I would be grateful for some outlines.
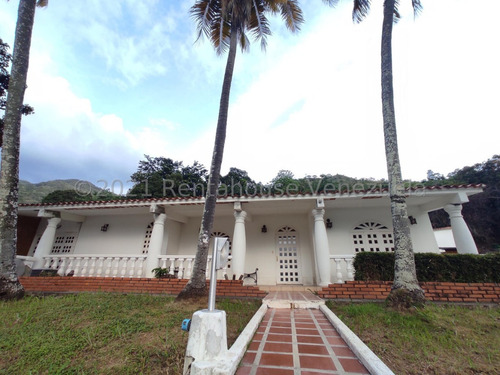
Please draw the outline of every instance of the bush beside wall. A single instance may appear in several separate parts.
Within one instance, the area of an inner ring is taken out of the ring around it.
[[[500,283],[500,254],[477,255],[467,254],[446,254],[424,253],[415,253],[415,260],[418,282],[446,282],[469,283]],[[392,281],[394,276],[394,253],[380,253],[365,252],[357,254],[354,260],[355,280],[364,281]]]

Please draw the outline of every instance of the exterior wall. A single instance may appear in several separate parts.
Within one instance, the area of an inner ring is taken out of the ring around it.
[[[122,215],[118,216],[89,216],[82,225],[76,245],[74,250],[74,254],[129,254],[142,255],[145,232],[148,225],[152,220],[152,215]],[[104,233],[100,229],[103,224],[109,224],[108,230]]]
[[[354,249],[352,235],[354,227],[364,222],[371,221],[387,226],[387,228],[392,229],[390,209],[386,208],[374,208],[370,209],[360,208],[350,208],[346,209],[330,209],[325,212],[325,221],[328,217],[333,223],[333,227],[327,230],[330,252],[333,255],[355,254]]]
[[[417,209],[413,209],[409,211],[409,215],[413,216],[416,220],[418,224],[410,225],[410,229],[413,242],[414,252],[429,252],[440,253],[429,216],[427,212],[423,212]]]
[[[170,220],[166,220],[163,245],[161,254],[178,254],[179,252],[180,232],[182,224],[178,222]]]
[[[277,231],[285,226],[290,226],[296,230],[298,236],[300,273],[303,285],[310,285],[314,284],[314,258],[313,249],[311,246],[311,233],[309,229],[310,222],[313,218],[309,215],[271,215],[267,216],[254,216],[251,222],[246,223],[247,248],[246,267],[247,272],[252,272],[259,267],[258,276],[259,285],[276,285],[278,269],[276,247],[277,235]],[[261,229],[264,224],[267,228],[267,233],[262,233]]]
[[[76,235],[76,242],[78,245],[78,236],[83,223],[77,222],[61,221],[60,225],[56,231],[56,237],[64,235]],[[37,230],[30,247],[29,254],[31,256],[33,256],[36,247],[39,240],[46,228],[48,223],[48,219],[41,219],[39,224]]]
[[[271,215],[269,216],[252,216],[250,220],[246,220],[245,225],[247,244],[245,267],[245,273],[254,272],[258,267],[258,281],[260,285],[275,285],[277,277],[276,238],[276,231],[285,226],[290,226],[297,230],[300,250],[300,271],[303,285],[313,285],[314,263],[313,250],[311,246],[309,224],[310,218],[305,215],[290,216],[284,215]],[[185,224],[181,224],[178,239],[178,254],[185,255],[192,255],[196,253],[198,235],[200,223],[200,218],[192,218]],[[231,216],[216,217],[213,232],[222,232],[228,234],[232,242],[235,218]],[[261,229],[264,224],[267,228],[267,233],[262,233]],[[228,268],[228,277],[232,278],[232,269]]]
[[[327,210],[325,214],[325,221],[328,217],[333,223],[333,228],[327,230],[331,255],[336,255],[355,254],[353,246],[353,242],[352,235],[354,227],[364,222],[371,221],[385,225],[388,229],[392,231],[392,220],[389,208],[372,208],[368,209],[362,208],[356,208]],[[412,207],[408,214],[416,218],[418,224],[410,226],[411,233],[415,252],[434,252],[439,253],[439,251],[428,214]]]

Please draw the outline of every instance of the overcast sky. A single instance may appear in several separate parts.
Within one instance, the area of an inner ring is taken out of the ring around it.
[[[116,180],[126,183],[144,154],[168,157],[190,164],[197,160],[209,168],[226,56],[218,57],[207,41],[196,43],[195,25],[187,12],[194,1],[128,0],[51,0],[48,8],[38,9],[34,28],[26,102],[35,107],[36,114],[23,118],[20,177],[31,182],[71,178],[86,179],[102,187]],[[273,35],[264,54],[255,42],[248,53],[238,53],[232,88],[227,135],[222,174],[234,167],[246,170],[254,180],[267,183],[282,169],[292,170],[296,177],[331,173],[359,177],[386,178],[380,95],[380,59],[381,1],[374,1],[370,15],[362,24],[353,25],[351,17],[352,1],[343,1],[333,10],[318,0],[302,0],[306,22],[299,34],[289,34],[278,18],[272,20]],[[415,20],[405,0],[402,5],[403,18],[394,28],[393,49],[396,110],[400,153],[404,179],[423,180],[429,169],[446,175],[457,168],[483,161],[500,152],[500,51],[499,47],[500,24],[494,17],[500,13],[500,0],[484,0],[422,0],[424,11]],[[0,37],[12,46],[18,1],[0,1]]]

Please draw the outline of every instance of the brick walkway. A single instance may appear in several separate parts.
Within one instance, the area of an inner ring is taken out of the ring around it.
[[[369,374],[365,367],[361,364],[342,338],[320,310],[316,309],[285,309],[269,308],[244,356],[236,375],[315,375],[338,374],[348,375],[363,374]]]

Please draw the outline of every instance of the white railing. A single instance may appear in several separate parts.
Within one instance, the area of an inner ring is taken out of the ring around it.
[[[151,270],[145,270],[147,255],[136,256],[124,255],[83,255],[52,255],[44,257],[43,269],[50,269],[57,270],[57,274],[61,276],[90,277],[152,277]],[[195,255],[162,255],[158,257],[158,267],[168,269],[168,273],[172,278],[190,279],[192,272],[192,268],[194,264]],[[33,257],[25,257],[17,256],[28,266],[33,269],[33,263],[38,259]],[[227,277],[227,267],[218,271],[217,279],[223,279]],[[211,268],[211,256],[208,257],[206,276],[209,277],[209,271]]]
[[[159,260],[158,267],[168,269],[168,274],[175,278],[186,279],[190,279],[192,272],[192,268],[194,264],[195,255],[160,255]],[[217,279],[225,279],[227,276],[227,267],[217,272]],[[211,267],[212,256],[209,255],[207,263],[206,277],[209,278],[209,274]],[[227,258],[231,261],[231,255]]]
[[[354,280],[354,271],[352,263],[355,255],[330,255],[330,260],[334,262],[333,275],[334,275],[333,279],[335,283],[342,283],[347,280],[350,281]]]
[[[30,267],[28,268],[32,269],[35,262],[36,262],[37,258],[30,256],[26,256],[16,255],[16,259],[17,259],[23,262],[25,266]]]
[[[52,269],[57,270],[57,274],[61,276],[70,275],[78,277],[144,277],[144,264],[147,257],[143,256],[107,255],[51,255],[44,258],[44,269]]]

